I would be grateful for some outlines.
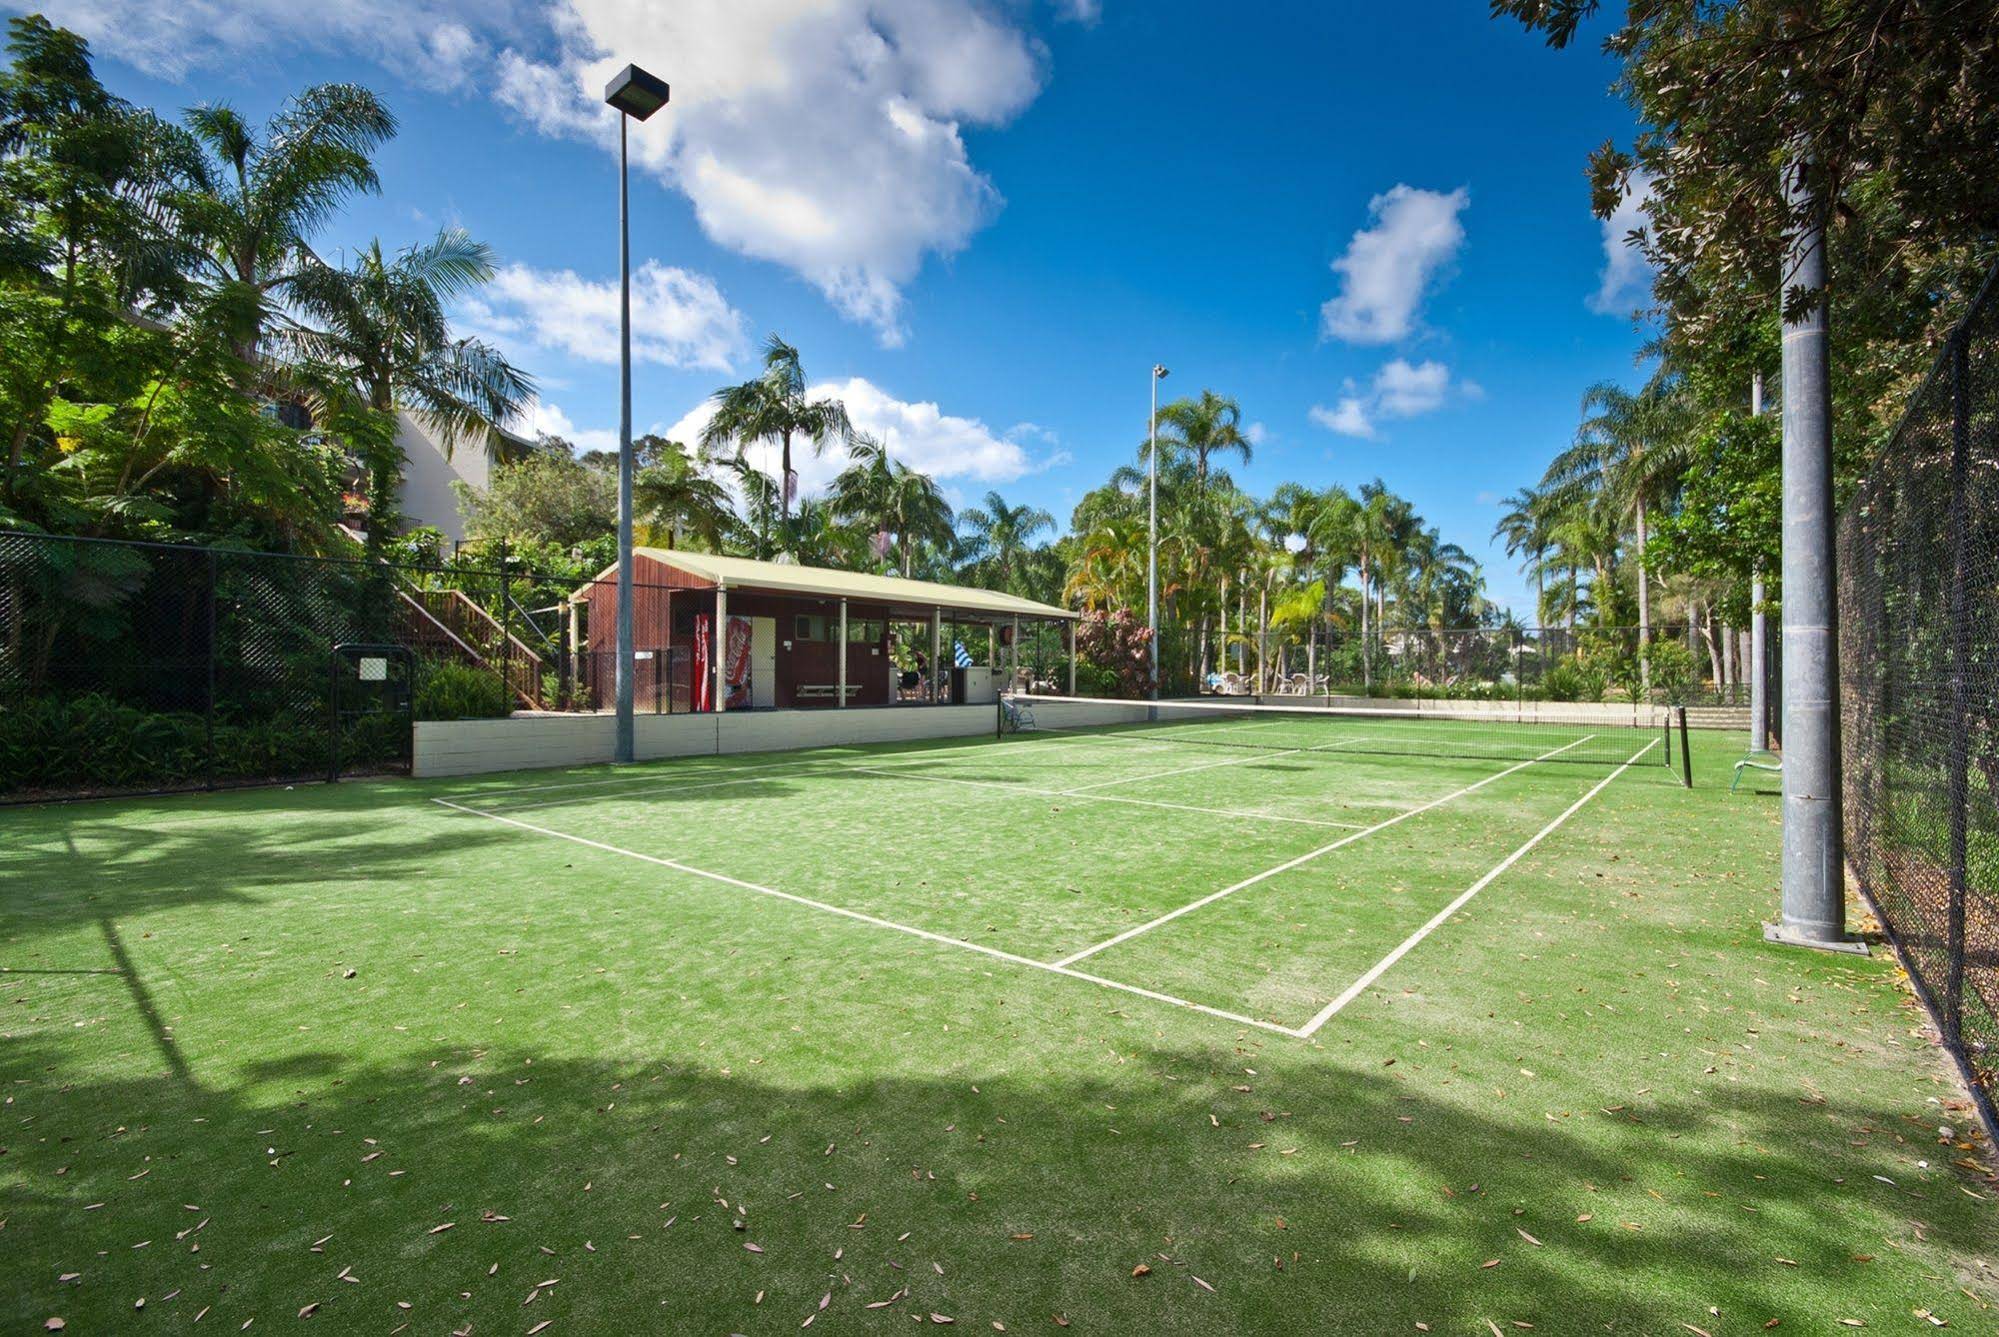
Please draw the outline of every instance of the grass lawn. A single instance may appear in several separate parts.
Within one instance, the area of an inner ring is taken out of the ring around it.
[[[1973,1121],[1891,962],[1767,948],[1757,926],[1776,906],[1778,806],[1770,783],[1726,792],[1743,739],[1696,734],[1694,790],[1649,755],[1630,768],[1034,736],[424,782],[388,781],[0,811],[0,1081],[0,1326],[19,1332],[61,1315],[72,1333],[325,1327],[359,1334],[896,1331],[915,1320],[983,1331],[1585,1333],[1920,1331],[1999,1332],[1999,1207]]]

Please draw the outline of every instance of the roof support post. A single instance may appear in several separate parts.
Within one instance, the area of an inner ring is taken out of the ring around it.
[[[942,665],[941,654],[941,626],[942,608],[933,606],[931,622],[931,652],[930,661],[929,704],[940,704],[939,677]]]
[[[1067,678],[1067,694],[1073,697],[1077,690],[1076,625],[1076,620],[1068,620],[1067,627],[1068,671]]]
[[[837,706],[844,709],[847,705],[848,665],[848,601],[844,597],[839,600],[839,618],[837,660]]]
[[[726,710],[727,672],[727,589],[719,581],[715,588],[715,621],[713,651],[714,694],[714,709],[717,714]]]

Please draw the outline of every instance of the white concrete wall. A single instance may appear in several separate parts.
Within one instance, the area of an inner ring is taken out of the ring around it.
[[[967,705],[761,711],[716,714],[640,715],[635,716],[635,755],[641,761],[677,756],[769,751],[994,734],[996,727],[995,706]],[[610,763],[615,741],[615,718],[607,714],[523,715],[507,719],[419,722],[416,726],[412,773],[419,778]]]
[[[477,489],[488,484],[490,465],[485,441],[465,438],[454,441],[447,459],[443,436],[416,420],[407,410],[398,410],[397,444],[407,458],[397,503],[407,525],[436,527],[453,541],[465,538],[465,523],[452,482],[461,481]]]
[[[1608,723],[1630,723],[1634,713],[1629,704],[1599,703],[1526,702],[1522,703],[1427,699],[1420,702],[1412,698],[1378,698],[1344,695],[1303,697],[1268,695],[1253,697],[1206,697],[1198,699],[1219,701],[1246,700],[1265,704],[1404,711],[1438,716],[1451,715],[1488,716],[1498,719],[1533,721],[1540,719],[1563,721],[1600,719]],[[1687,708],[1689,728],[1726,729],[1748,729],[1748,707],[1695,706]]]

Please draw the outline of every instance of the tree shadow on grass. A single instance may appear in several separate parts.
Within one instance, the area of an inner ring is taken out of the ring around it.
[[[563,1331],[759,1332],[882,1329],[939,1313],[969,1326],[1127,1333],[1485,1331],[1586,1332],[1759,1331],[1768,1320],[1816,1332],[1843,1316],[1900,1325],[1921,1305],[1972,1331],[1992,1317],[1959,1292],[1952,1264],[1991,1246],[1992,1204],[1968,1200],[1948,1170],[1916,1174],[1850,1139],[1881,1117],[1859,1106],[1740,1087],[1713,1101],[1528,1115],[1418,1059],[1393,1073],[1323,1050],[1258,1076],[1259,1057],[1232,1049],[1138,1051],[1121,1063],[1065,1070],[1033,1037],[994,1038],[995,1053],[951,1056],[952,1076],[927,1074],[891,1041],[867,1064],[829,1064],[809,1046],[781,1048],[751,1074],[722,1061],[582,1060],[515,1048],[415,1048],[393,1063],[315,1049],[248,1063],[206,1089],[161,1075],[108,1078],[73,1072],[63,1047],[41,1038],[11,1042],[2,1065],[16,1139],[4,1162],[6,1319],[12,1329],[61,1313],[76,1332],[130,1330],[140,1296],[148,1319],[287,1322],[302,1311],[340,1331],[524,1331],[549,1318]]]

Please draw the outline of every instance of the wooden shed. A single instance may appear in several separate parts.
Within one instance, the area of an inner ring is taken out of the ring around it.
[[[1007,680],[1017,677],[1021,628],[1040,622],[1068,623],[1070,650],[1077,613],[1004,593],[883,575],[659,548],[634,550],[634,686],[639,709],[664,712],[990,702]],[[618,572],[613,566],[571,596],[579,615],[571,621],[580,680],[600,709],[614,700]]]

